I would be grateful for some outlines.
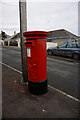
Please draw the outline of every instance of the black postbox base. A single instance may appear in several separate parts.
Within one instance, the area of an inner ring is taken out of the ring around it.
[[[47,93],[48,89],[47,84],[47,80],[44,81],[39,82],[35,82],[29,81],[28,80],[29,90],[32,94],[39,95]]]

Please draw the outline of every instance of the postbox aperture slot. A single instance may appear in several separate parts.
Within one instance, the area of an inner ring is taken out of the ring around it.
[[[27,42],[24,44],[32,44],[32,42]]]

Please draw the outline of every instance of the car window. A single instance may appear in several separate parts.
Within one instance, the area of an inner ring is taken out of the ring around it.
[[[76,44],[78,45],[78,48],[80,48],[80,43]]]
[[[67,48],[76,48],[76,44],[74,43],[68,43]]]
[[[68,43],[67,46],[67,48],[72,48],[72,44],[70,43]]]
[[[67,48],[78,48],[78,44],[74,43],[68,43]],[[80,45],[79,46],[80,48]]]
[[[77,46],[77,44],[72,44],[72,48],[76,48]]]
[[[60,48],[66,48],[67,43],[65,43],[58,46]]]

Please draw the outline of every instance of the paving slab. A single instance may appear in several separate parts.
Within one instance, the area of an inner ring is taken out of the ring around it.
[[[22,74],[18,73],[15,71],[3,65],[2,68],[2,117],[5,118],[77,118],[79,117],[78,104],[79,106],[78,102],[75,101],[57,92],[50,88],[48,88],[48,93],[47,93],[43,95],[33,95],[29,92],[27,83],[26,85],[22,85],[21,82]]]

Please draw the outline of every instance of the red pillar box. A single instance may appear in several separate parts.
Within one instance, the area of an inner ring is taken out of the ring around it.
[[[23,35],[24,36],[26,37],[26,41],[25,43],[26,49],[26,53],[28,64],[28,79],[29,91],[34,94],[42,94],[47,92],[47,63],[46,48],[46,38],[49,33],[48,32],[40,31],[31,31],[29,32],[24,32]]]

